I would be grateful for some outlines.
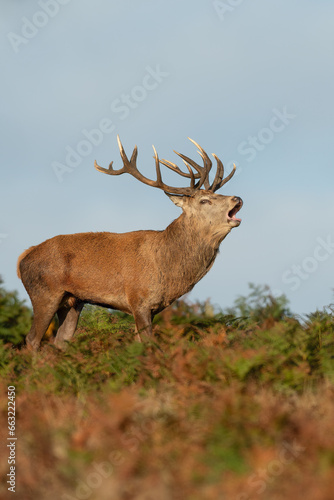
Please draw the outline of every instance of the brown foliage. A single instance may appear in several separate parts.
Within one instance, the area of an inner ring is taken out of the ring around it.
[[[204,318],[188,323],[181,314],[176,325],[172,316],[154,328],[160,349],[153,343],[144,347],[133,342],[133,332],[112,334],[117,324],[112,316],[107,328],[96,335],[82,325],[78,337],[63,355],[46,343],[37,355],[24,351],[5,350],[9,360],[6,376],[1,382],[1,402],[0,425],[5,437],[7,426],[7,384],[17,385],[17,498],[24,500],[63,500],[67,499],[116,500],[217,500],[224,499],[331,500],[334,486],[334,388],[330,378],[323,377],[308,386],[312,373],[302,349],[306,331],[291,323],[275,323],[268,333],[265,326],[239,331],[208,319],[206,327],[199,327]],[[1,484],[0,495],[6,495],[7,454],[2,452],[0,458]],[[270,346],[262,338],[277,338],[281,354],[270,357]],[[294,376],[302,389],[295,390],[284,384],[279,390],[276,382],[281,378],[286,385]],[[292,327],[297,350],[286,351],[284,336],[289,339]],[[306,336],[306,347],[311,342]]]

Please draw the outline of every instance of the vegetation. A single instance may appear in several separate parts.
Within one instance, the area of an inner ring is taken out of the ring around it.
[[[135,341],[132,317],[90,306],[82,315],[76,336],[63,354],[46,339],[37,354],[15,347],[16,337],[3,336],[0,344],[1,406],[1,429],[7,429],[7,385],[16,386],[17,466],[17,495],[22,500],[90,499],[95,500],[160,500],[178,499],[205,500],[292,499],[317,500],[331,498],[334,486],[334,309],[329,307],[308,316],[304,322],[295,318],[289,310],[285,296],[274,298],[268,288],[251,285],[249,296],[237,298],[234,309],[216,313],[209,304],[190,304],[181,300],[158,316],[154,326],[154,339],[143,344]],[[7,457],[2,448],[0,456],[0,497],[6,491]],[[0,318],[4,315],[1,301]]]
[[[3,285],[3,281],[0,275],[0,338],[5,342],[11,342],[15,345],[21,343],[30,327],[32,315],[30,309],[24,305],[23,301],[19,300],[17,292],[7,292],[2,285]]]

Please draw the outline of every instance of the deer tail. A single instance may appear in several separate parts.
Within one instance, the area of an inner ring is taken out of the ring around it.
[[[21,277],[20,266],[21,262],[26,256],[29,253],[36,247],[34,246],[32,246],[24,251],[19,257],[17,263],[17,275],[19,279],[23,279]]]

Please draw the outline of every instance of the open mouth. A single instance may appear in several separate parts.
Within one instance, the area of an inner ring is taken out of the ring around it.
[[[241,208],[243,204],[244,203],[240,200],[228,213],[228,221],[232,220],[240,223],[241,221],[241,219],[240,218],[236,218],[235,215]]]

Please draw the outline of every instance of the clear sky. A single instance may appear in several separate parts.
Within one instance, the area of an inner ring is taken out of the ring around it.
[[[95,171],[94,160],[104,167],[112,160],[121,167],[116,138],[118,132],[127,152],[136,144],[139,149],[138,166],[147,177],[154,177],[153,143],[161,157],[177,161],[173,149],[199,160],[196,148],[187,140],[188,136],[200,143],[208,153],[217,153],[229,171],[234,161],[239,171],[220,193],[241,196],[245,203],[240,215],[244,221],[222,243],[219,256],[210,272],[190,293],[191,300],[211,298],[212,303],[224,308],[231,305],[237,296],[248,293],[248,283],[267,284],[277,293],[286,293],[295,313],[308,313],[334,301],[334,181],[333,160],[334,2],[327,0],[236,1],[162,0],[123,1],[51,0],[27,1],[12,0],[1,4],[1,171],[0,271],[7,289],[17,289],[23,299],[28,297],[16,274],[16,259],[24,249],[57,234],[91,231],[124,232],[139,229],[162,229],[181,213],[161,191],[145,186],[129,176],[108,177]],[[170,175],[164,178],[177,185],[180,179]]]

